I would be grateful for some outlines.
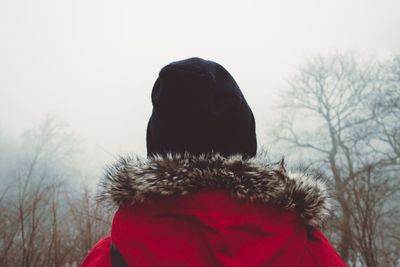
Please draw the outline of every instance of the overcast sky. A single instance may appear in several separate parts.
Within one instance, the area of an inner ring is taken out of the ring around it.
[[[338,50],[352,50],[381,57],[385,57],[400,53],[400,0],[343,0],[327,1],[323,0],[225,1],[181,1],[63,0],[0,0],[0,128],[10,136],[17,136],[23,130],[42,120],[48,114],[56,114],[67,121],[75,132],[101,163],[109,157],[103,148],[113,154],[129,152],[145,154],[145,128],[151,111],[150,92],[161,67],[172,61],[197,56],[217,61],[230,71],[240,86],[255,114],[259,140],[263,144],[267,129],[274,118],[270,112],[277,99],[276,93],[285,86],[285,81],[307,57],[317,54],[328,54]]]

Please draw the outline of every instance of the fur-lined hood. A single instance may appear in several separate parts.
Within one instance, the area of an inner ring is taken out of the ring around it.
[[[99,200],[104,200],[119,206],[147,201],[160,196],[183,195],[205,189],[222,189],[227,191],[237,198],[277,205],[283,208],[296,210],[300,215],[305,225],[313,227],[321,227],[324,220],[330,212],[329,198],[327,188],[321,178],[305,171],[299,172],[289,172],[285,170],[283,161],[273,165],[261,157],[257,157],[249,159],[244,159],[240,156],[223,157],[219,155],[207,156],[176,156],[170,155],[166,157],[157,156],[147,159],[142,159],[130,157],[123,157],[115,164],[107,168],[105,177],[101,185]]]

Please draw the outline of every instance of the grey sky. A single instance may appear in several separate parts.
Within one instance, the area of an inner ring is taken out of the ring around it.
[[[0,0],[0,128],[12,137],[44,118],[46,114],[54,113],[67,120],[76,133],[102,162],[109,157],[97,144],[114,154],[131,151],[142,155],[145,151],[145,126],[151,110],[150,92],[160,68],[171,61],[196,56],[217,61],[226,67],[236,79],[254,111],[257,122],[259,139],[262,143],[268,124],[274,119],[270,112],[271,108],[276,102],[276,92],[285,85],[285,79],[309,56],[320,53],[330,53],[336,50],[353,50],[382,57],[400,53],[400,0],[347,0],[325,1],[320,0],[232,1],[138,1],[70,0],[66,1],[46,0],[35,1],[21,0]]]

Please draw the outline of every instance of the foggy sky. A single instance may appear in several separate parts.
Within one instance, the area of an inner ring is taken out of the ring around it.
[[[325,1],[320,0],[230,1],[138,1],[70,0],[66,1],[46,0],[33,1],[23,0],[0,0],[0,129],[10,137],[17,138],[21,131],[39,122],[48,114],[56,114],[67,121],[88,149],[88,157],[95,157],[98,164],[102,164],[113,155],[128,152],[145,154],[145,128],[151,111],[150,92],[161,67],[172,61],[197,56],[219,62],[234,76],[255,113],[259,143],[264,143],[267,131],[276,115],[272,110],[277,100],[277,92],[285,86],[285,82],[296,69],[307,57],[317,54],[328,54],[338,50],[351,50],[380,57],[386,57],[400,52],[400,0],[347,0]]]

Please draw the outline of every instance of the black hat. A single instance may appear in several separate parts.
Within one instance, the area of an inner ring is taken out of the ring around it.
[[[241,154],[246,157],[253,157],[256,153],[257,148],[254,116],[239,87],[227,70],[217,63],[199,58],[190,58],[185,60],[173,62],[161,69],[159,76],[154,85],[152,95],[153,111],[147,127],[147,152],[149,157],[155,154],[167,155],[167,153],[180,154],[187,152],[194,155],[217,153],[226,156],[237,154]]]

